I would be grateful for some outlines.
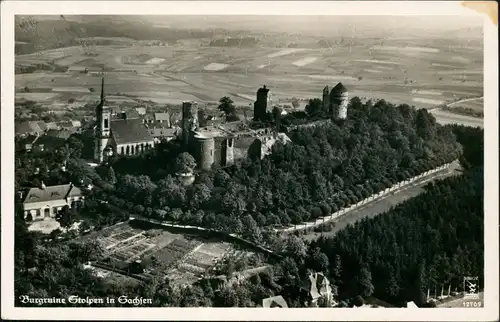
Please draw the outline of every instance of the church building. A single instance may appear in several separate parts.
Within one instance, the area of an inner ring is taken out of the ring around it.
[[[118,119],[112,119],[111,108],[106,103],[104,91],[104,77],[101,86],[101,95],[100,102],[96,108],[96,119],[94,153],[94,159],[96,163],[100,163],[104,162],[110,157],[114,155],[135,155],[154,147],[155,142],[153,137],[143,123],[141,119],[127,119],[125,115]]]

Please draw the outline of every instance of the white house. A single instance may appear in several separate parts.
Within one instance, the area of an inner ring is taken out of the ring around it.
[[[59,210],[60,210],[67,205],[71,208],[73,207],[77,207],[83,203],[84,199],[81,190],[72,184],[68,184],[52,186],[46,186],[42,183],[41,187],[37,188],[31,188],[23,202],[24,210],[24,220],[31,221],[43,220],[47,218],[54,218]]]

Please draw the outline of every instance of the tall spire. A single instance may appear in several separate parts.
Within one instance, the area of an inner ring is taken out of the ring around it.
[[[103,103],[105,98],[104,89],[104,74],[102,78],[101,89],[101,103]]]

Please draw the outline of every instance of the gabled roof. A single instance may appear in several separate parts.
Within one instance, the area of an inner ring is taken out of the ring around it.
[[[37,122],[36,122],[39,128],[43,131],[47,130],[47,124],[43,121],[39,121]]]
[[[149,132],[140,119],[124,119],[120,120],[111,120],[111,132],[116,144],[121,145],[121,144],[134,143],[149,142],[153,141],[153,138]]]
[[[176,136],[178,131],[180,131],[180,129],[176,128],[152,128],[148,130],[153,137],[172,137]]]
[[[39,126],[38,122],[34,121],[25,121],[27,122],[23,122],[15,124],[15,133],[18,134],[22,134],[38,132],[43,132],[44,130]]]
[[[418,306],[412,301],[408,302],[407,303],[407,308],[418,308]]]
[[[43,189],[39,188],[31,188],[25,198],[24,203],[30,203],[47,201],[58,200],[64,199],[69,196],[81,196],[81,190],[78,188],[70,184],[66,184],[64,185],[48,186]]]
[[[345,86],[340,82],[332,89],[331,93],[342,93],[347,92],[347,90]]]
[[[286,302],[282,296],[280,295],[272,297],[263,299],[262,302],[262,307],[265,308],[288,308],[288,306]]]
[[[76,130],[70,130],[66,129],[56,130],[52,129],[48,131],[47,132],[46,136],[48,136],[65,140],[69,139],[69,138],[72,134],[76,133]]]
[[[74,127],[72,122],[70,121],[61,121],[56,123],[57,125],[58,126],[64,128],[72,128]]]
[[[329,282],[327,278],[321,273],[311,273],[308,277],[304,283],[301,288],[309,293],[310,296],[314,299],[318,298],[323,295],[329,294],[331,291],[331,287]]]
[[[169,119],[170,113],[162,112],[164,113],[155,113],[154,116],[155,120],[158,121],[168,121],[170,118]]]
[[[38,139],[32,143],[38,146],[44,146],[44,149],[53,149],[58,148],[62,146],[66,143],[66,139],[57,136],[53,136],[48,134],[38,137]],[[50,130],[53,131],[55,130]]]

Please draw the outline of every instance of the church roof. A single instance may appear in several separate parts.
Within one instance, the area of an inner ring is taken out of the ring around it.
[[[153,138],[149,132],[140,119],[123,119],[119,120],[111,120],[111,129],[112,135],[115,141],[118,145],[130,143],[134,143],[149,142],[153,141]]]
[[[342,93],[347,92],[347,90],[345,86],[340,82],[332,89],[332,93]]]

